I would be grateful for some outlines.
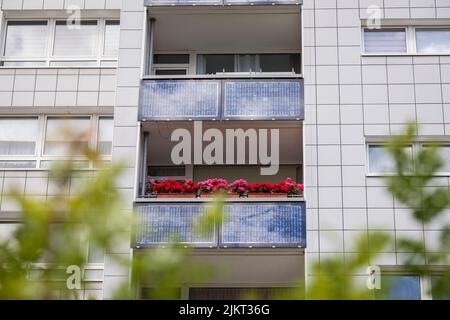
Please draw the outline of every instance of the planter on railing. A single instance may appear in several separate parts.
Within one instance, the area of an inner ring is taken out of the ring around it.
[[[197,197],[196,194],[192,193],[158,193],[154,195],[158,198],[180,198],[184,199],[195,198]]]
[[[224,179],[219,179],[215,178],[195,183],[193,181],[183,180],[179,181],[175,180],[167,180],[165,179],[159,180],[148,178],[147,185],[147,193],[149,197],[164,198],[214,198],[218,197],[229,198],[284,198],[288,197],[301,196],[303,189],[303,185],[297,183],[289,178],[276,184],[262,183],[248,184],[246,180],[241,179],[237,180],[230,184]]]
[[[289,195],[286,193],[264,193],[250,192],[247,194],[247,198],[285,198]]]

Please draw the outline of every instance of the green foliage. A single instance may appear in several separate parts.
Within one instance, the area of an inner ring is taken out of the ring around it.
[[[357,281],[354,276],[371,265],[371,262],[376,256],[388,243],[390,239],[386,234],[380,233],[372,233],[370,240],[370,249],[368,246],[368,240],[366,236],[362,235],[356,239],[355,250],[355,254],[347,258],[343,261],[339,258],[329,258],[313,264],[312,271],[315,275],[312,282],[308,284],[306,299],[321,300],[342,300],[371,299],[374,293],[365,286],[366,282]]]
[[[411,210],[414,217],[419,223],[426,225],[438,219],[450,205],[450,195],[447,187],[431,187],[433,179],[436,177],[436,173],[444,166],[439,154],[439,147],[435,145],[428,145],[419,150],[411,157],[403,147],[415,141],[416,125],[409,124],[405,133],[394,137],[389,146],[389,151],[395,162],[396,174],[387,179],[388,188],[397,200],[405,205]],[[431,251],[427,251],[423,241],[408,239],[398,239],[398,249],[408,253],[405,264],[411,271],[423,275],[433,276],[433,266],[439,266],[443,269],[442,276],[434,282],[433,295],[450,295],[450,271],[448,258],[450,250],[450,225],[441,225],[442,230],[439,238],[438,247]]]

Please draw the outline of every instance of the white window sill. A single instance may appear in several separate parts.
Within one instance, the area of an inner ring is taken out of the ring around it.
[[[446,56],[450,56],[450,53],[440,53],[442,54],[434,53],[427,54],[421,53],[361,53],[361,57],[435,57]]]

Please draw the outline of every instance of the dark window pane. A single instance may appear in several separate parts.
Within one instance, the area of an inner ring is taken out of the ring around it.
[[[187,54],[155,54],[153,63],[158,64],[189,64],[189,55]]]
[[[381,289],[375,291],[376,298],[383,300],[421,300],[420,278],[419,276],[411,275],[381,275]]]
[[[213,74],[223,72],[235,72],[234,63],[234,54],[214,54],[210,55],[198,55],[198,74]]]
[[[290,72],[295,71],[295,73],[300,73],[300,54],[260,54],[260,67],[262,72]]]
[[[229,300],[252,299],[265,300],[282,299],[296,292],[294,288],[189,288],[189,300]]]
[[[176,177],[180,177],[185,176],[185,167],[183,166],[151,166],[153,167],[149,167],[149,175],[155,177],[171,177],[169,176]]]
[[[156,70],[155,71],[155,75],[185,75],[187,74],[187,70],[185,69],[158,69]]]
[[[157,290],[153,288],[142,288],[141,293],[141,299],[144,300],[180,300],[181,298],[181,289],[179,288],[166,288],[165,290],[159,289],[161,290]]]

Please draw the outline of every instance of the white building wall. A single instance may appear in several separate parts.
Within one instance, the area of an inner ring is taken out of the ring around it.
[[[125,166],[124,170],[118,181],[118,186],[124,201],[123,214],[131,214],[136,193],[136,180],[137,150],[139,126],[137,120],[140,83],[142,76],[142,47],[144,42],[143,33],[145,22],[145,13],[143,0],[123,0],[121,15],[121,35],[119,55],[119,66],[117,74],[117,81],[116,104],[114,110],[114,127],[113,162],[119,162]],[[111,299],[117,287],[129,281],[129,270],[117,267],[110,259],[115,255],[131,258],[130,239],[130,234],[125,234],[123,246],[118,247],[106,256],[104,283],[104,299]]]
[[[424,240],[428,250],[432,252],[438,232],[443,225],[439,222],[424,226],[416,223],[410,216],[408,210],[394,200],[386,189],[382,178],[366,177],[366,138],[374,136],[390,136],[400,131],[407,120],[417,122],[420,126],[420,135],[443,137],[450,135],[450,56],[419,56],[415,55],[370,57],[361,55],[361,20],[368,17],[367,7],[377,4],[381,9],[381,19],[403,19],[406,24],[422,23],[426,17],[432,25],[439,23],[449,26],[450,1],[446,0],[304,0],[303,12],[305,99],[306,120],[305,125],[305,178],[308,213],[307,249],[308,275],[312,277],[311,264],[315,261],[338,255],[344,259],[354,254],[354,237],[360,234],[368,235],[370,231],[386,231],[395,239],[406,237]],[[394,241],[374,264],[395,266],[402,264],[406,253],[397,251],[397,245]],[[439,177],[433,182],[437,186],[449,186],[449,177]],[[450,209],[440,220],[450,222]],[[366,281],[365,270],[361,270],[361,284]]]

